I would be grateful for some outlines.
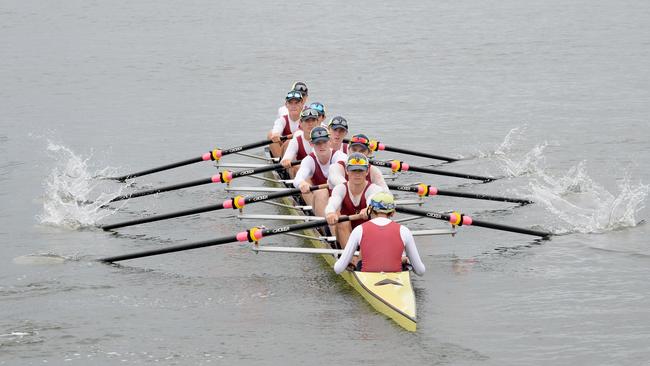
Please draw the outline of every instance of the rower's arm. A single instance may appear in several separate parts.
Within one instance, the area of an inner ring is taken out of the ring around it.
[[[404,226],[401,226],[400,231],[400,235],[405,245],[405,251],[407,256],[414,271],[417,275],[421,276],[425,273],[426,269],[419,255],[415,242],[414,238],[410,230]]]
[[[283,117],[281,116],[279,116],[275,121],[273,127],[271,131],[273,134],[277,134],[279,135],[283,132],[285,121]]]
[[[334,188],[326,206],[325,210],[325,214],[336,213],[341,207],[342,202],[345,196],[346,188],[344,184],[340,184]]]
[[[290,160],[290,161],[294,160],[297,155],[298,149],[298,142],[296,136],[294,136],[289,142],[286,150],[281,160]]]
[[[346,182],[344,169],[339,163],[331,164],[328,170],[328,184],[331,189],[337,186],[337,185],[342,184]]]
[[[383,177],[383,175],[380,169],[375,166],[370,166],[371,181],[375,184],[381,187],[385,192],[389,192],[388,186],[387,185]]]
[[[360,225],[355,228],[351,233],[348,240],[344,250],[341,256],[337,261],[334,266],[334,271],[338,274],[344,271],[352,260],[355,252],[359,245],[362,235],[362,226]]]
[[[315,169],[314,161],[311,156],[307,156],[306,158],[301,161],[300,167],[293,181],[294,188],[299,188],[300,184],[307,179],[311,178],[313,176]]]

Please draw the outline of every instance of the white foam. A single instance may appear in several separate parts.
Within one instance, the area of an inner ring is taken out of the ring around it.
[[[42,224],[72,229],[94,226],[98,221],[114,213],[116,209],[103,208],[101,207],[120,194],[123,186],[117,186],[113,183],[96,179],[95,177],[108,175],[113,168],[106,168],[95,170],[89,167],[90,157],[84,159],[65,146],[48,141],[47,151],[54,162],[52,170],[44,182],[45,192],[43,202],[43,212],[38,218]]]

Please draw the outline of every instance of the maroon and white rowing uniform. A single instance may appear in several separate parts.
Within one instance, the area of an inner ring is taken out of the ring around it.
[[[337,274],[344,271],[352,259],[356,250],[360,249],[362,272],[402,272],[402,266],[401,259],[404,251],[416,275],[423,275],[426,269],[420,258],[412,233],[408,228],[384,217],[377,217],[353,229],[341,257],[336,261],[334,269]]]
[[[330,189],[348,181],[348,177],[347,172],[345,168],[345,162],[339,162],[341,163],[331,165],[328,180],[328,184]],[[375,184],[381,187],[385,192],[389,192],[388,188],[381,172],[378,167],[370,165],[369,172],[367,176],[367,181]]]
[[[292,121],[287,113],[280,116],[275,120],[274,125],[271,131],[274,134],[278,134],[284,136],[289,135],[293,133],[299,129],[299,124],[300,120]]]
[[[362,193],[356,196],[352,195],[349,191],[349,185],[346,181],[346,183],[338,185],[333,189],[327,205],[325,209],[325,215],[339,211],[340,215],[352,215],[360,213],[364,209],[365,209],[371,197],[375,194],[383,191],[383,188],[375,184],[367,183]],[[361,224],[364,220],[355,220],[351,222],[353,228]]]
[[[309,142],[304,136],[303,130],[297,130],[294,134],[292,138],[289,142],[286,150],[281,160],[302,160],[308,156],[312,152],[312,148]]]
[[[297,172],[293,182],[294,187],[298,188],[303,181],[310,179],[313,185],[318,185],[327,183],[329,171],[331,165],[341,161],[347,161],[347,156],[340,151],[331,150],[330,158],[325,164],[321,164],[313,151],[304,158],[301,162],[299,170]]]

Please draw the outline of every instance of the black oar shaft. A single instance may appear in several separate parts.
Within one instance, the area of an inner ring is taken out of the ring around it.
[[[116,197],[108,202],[114,202],[122,200],[144,196],[170,191],[202,185],[212,183],[212,178],[206,178],[198,180],[176,184],[168,186],[142,191],[136,192],[129,194]]]
[[[394,171],[412,171],[425,173],[430,174],[455,177],[473,180],[479,180],[485,182],[489,182],[495,180],[495,178],[475,175],[463,173],[459,173],[447,171],[439,170],[437,169],[412,166],[403,162],[395,160],[390,162],[379,161],[375,160],[371,160],[370,163],[373,165],[383,167],[390,168]]]
[[[271,144],[273,140],[263,140],[256,142],[223,150],[219,149],[216,149],[201,156],[161,166],[117,177],[108,178],[121,181],[146,175],[171,169],[203,161],[215,160],[215,156],[219,158],[226,155],[243,151]],[[283,141],[290,137],[281,135],[280,140]]]
[[[223,171],[221,173],[210,178],[206,178],[172,185],[133,193],[119,196],[114,198],[108,202],[114,202],[127,199],[144,196],[191,187],[212,183],[227,183],[236,178],[261,173],[274,170],[283,169],[282,165],[278,163],[256,168],[234,172]],[[292,166],[300,164],[300,161],[291,161]]]
[[[393,146],[386,145],[378,141],[372,141],[371,146],[374,150],[387,151],[428,158],[437,160],[441,160],[449,162],[459,161],[460,159],[448,157],[440,155],[431,154],[418,151],[401,148]],[[348,139],[344,139],[343,142],[348,143],[351,141]]]
[[[236,198],[229,199],[222,203],[211,205],[164,214],[154,215],[148,217],[112,224],[102,226],[101,228],[106,231],[118,228],[142,224],[190,215],[219,210],[226,208],[231,208],[236,209],[250,203],[260,202],[272,199],[284,197],[300,193],[301,192],[299,188],[292,189],[289,189],[279,192],[239,198],[244,202],[240,204],[233,202],[238,199]],[[323,185],[310,187],[310,191],[327,188],[327,184]]]
[[[469,225],[482,227],[511,232],[548,238],[553,233],[517,227],[493,223],[471,219]],[[447,221],[451,221],[451,215],[447,214],[430,211],[421,210],[400,206],[396,207],[396,211],[440,220]]]
[[[525,199],[496,196],[483,194],[478,194],[454,191],[441,190],[431,186],[424,186],[427,192],[426,192],[421,195],[429,195],[434,196],[436,195],[457,197],[473,199],[497,201],[504,202],[508,202],[524,204],[530,204],[534,202]],[[388,188],[392,190],[420,193],[421,188],[419,186],[388,184]]]
[[[97,261],[109,263],[126,260],[151,256],[212,246],[230,243],[240,241],[251,241],[251,231],[239,233],[235,235],[214,239],[163,248],[116,256],[99,259]],[[279,234],[323,226],[327,225],[327,220],[319,220],[317,221],[308,222],[269,229],[259,229],[256,239],[260,239],[264,237]],[[337,222],[344,222],[358,218],[360,215],[352,216],[340,216]]]

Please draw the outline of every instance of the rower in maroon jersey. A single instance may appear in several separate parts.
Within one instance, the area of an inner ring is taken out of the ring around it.
[[[368,182],[367,178],[369,165],[368,159],[364,154],[358,153],[351,153],[348,157],[346,165],[346,170],[349,180],[334,187],[325,210],[327,220],[330,225],[336,225],[336,235],[338,243],[344,247],[348,240],[351,230],[368,219],[366,218],[349,222],[337,223],[339,215],[352,215],[361,213],[365,215],[366,204],[373,195],[383,190],[383,188],[375,184]]]
[[[363,153],[366,157],[370,155],[371,151],[369,146],[370,142],[366,135],[360,134],[355,134],[350,140],[348,150],[348,154],[355,153]],[[331,166],[328,179],[328,183],[331,188],[348,180],[348,175],[345,168],[345,164],[341,163],[340,164]],[[388,192],[388,188],[381,172],[376,166],[370,166],[368,172],[367,178],[369,182],[373,183],[382,187],[384,191]]]
[[[286,136],[295,133],[299,128],[300,114],[304,107],[305,99],[302,93],[293,89],[285,96],[285,105],[288,113],[282,115],[277,118],[272,129],[268,134],[268,139],[276,141],[269,146],[271,153],[274,157],[280,157],[283,153],[283,145],[286,145],[286,142],[283,143],[279,141],[280,136]]]
[[[312,148],[310,144],[310,135],[313,128],[317,126],[318,112],[312,109],[305,109],[300,114],[300,129],[295,132],[292,138],[288,143],[285,151],[280,162],[289,172],[292,178],[298,170],[298,167],[291,167],[291,161],[304,159],[308,154],[312,152]]]
[[[311,144],[313,151],[302,160],[293,182],[294,187],[300,188],[306,203],[313,206],[315,215],[317,216],[324,217],[324,212],[329,196],[329,190],[318,190],[311,193],[309,189],[311,185],[319,185],[327,183],[327,179],[330,166],[340,161],[344,162],[348,159],[344,153],[332,149],[329,144],[330,138],[328,130],[322,127],[314,127],[311,132]]]

